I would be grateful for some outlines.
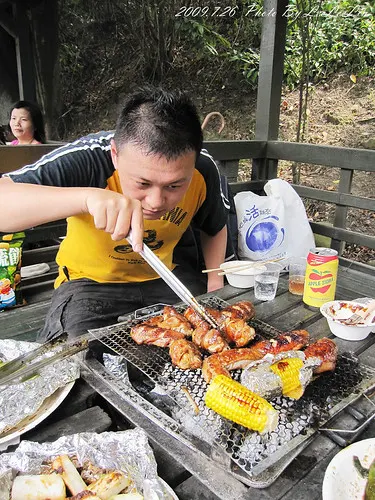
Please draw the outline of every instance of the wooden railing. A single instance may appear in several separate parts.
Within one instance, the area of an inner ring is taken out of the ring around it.
[[[359,170],[374,173],[374,184],[375,182],[375,150],[356,149],[277,141],[262,143],[255,141],[248,142],[206,143],[206,147],[211,154],[222,163],[224,171],[226,163],[230,161],[231,169],[228,177],[233,178],[234,174],[233,165],[240,159],[252,159],[258,162],[261,160],[265,163],[281,160],[286,160],[298,163],[320,165],[329,168],[340,168],[340,177],[337,191],[322,190],[301,185],[292,185],[301,197],[334,204],[335,210],[333,227],[320,223],[311,222],[314,233],[330,237],[332,240],[331,247],[341,252],[341,242],[353,243],[373,249],[375,248],[375,237],[346,229],[347,212],[349,207],[368,210],[375,212],[375,199],[351,195],[351,190],[354,171]],[[232,182],[231,184],[234,192],[249,190],[257,190],[265,184],[265,179],[257,179],[253,172],[251,181],[243,182]],[[257,155],[262,152],[263,158]]]
[[[357,170],[366,171],[375,173],[375,150],[356,149],[277,141],[264,142],[252,140],[253,141],[220,141],[206,142],[205,147],[214,158],[219,161],[221,171],[229,180],[234,193],[246,190],[261,191],[267,179],[276,176],[276,168],[278,160],[286,160],[298,163],[320,165],[329,168],[335,167],[340,169],[340,178],[337,191],[329,191],[298,185],[293,185],[301,197],[334,204],[335,208],[333,227],[320,223],[311,222],[314,233],[330,237],[332,241],[331,246],[340,252],[342,242],[353,243],[375,249],[375,237],[346,229],[347,212],[349,207],[368,210],[375,212],[375,199],[351,195],[353,172]],[[14,170],[23,165],[34,162],[43,155],[59,146],[61,144],[47,144],[49,145],[15,147],[9,146],[0,146],[0,174]],[[253,166],[251,180],[243,182],[237,181],[239,160],[252,160]]]

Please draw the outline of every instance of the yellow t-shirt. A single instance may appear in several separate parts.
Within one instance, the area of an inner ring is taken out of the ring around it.
[[[87,278],[100,282],[133,282],[146,281],[158,277],[156,273],[144,260],[138,253],[133,252],[132,248],[126,240],[114,242],[109,234],[95,228],[92,215],[87,214],[74,216],[67,219],[68,223],[67,237],[62,241],[57,257],[57,262],[59,266],[59,275],[54,286],[58,286],[67,279],[62,270],[63,265],[67,267],[70,279]],[[145,232],[144,241],[164,263],[169,269],[173,269],[172,256],[174,248],[181,237],[188,227],[193,217],[206,198],[206,186],[201,173],[195,170],[189,189],[177,207],[158,220],[144,220]],[[117,170],[108,181],[108,189],[118,192],[122,192],[119,184]]]

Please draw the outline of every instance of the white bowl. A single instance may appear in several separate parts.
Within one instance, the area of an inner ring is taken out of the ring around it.
[[[366,484],[366,480],[361,477],[355,468],[353,461],[353,456],[358,456],[362,465],[366,468],[370,466],[372,461],[375,457],[375,439],[373,438],[357,442],[341,450],[331,461],[326,470],[322,487],[322,496],[323,500],[362,500]]]
[[[357,341],[365,339],[369,335],[371,331],[375,330],[375,313],[370,314],[365,323],[360,323],[354,326],[346,325],[340,321],[348,318],[357,311],[366,307],[365,305],[354,301],[346,301],[335,300],[326,303],[319,308],[323,316],[327,319],[329,327],[332,333],[338,337],[347,340]]]
[[[226,276],[228,282],[231,286],[239,288],[250,288],[254,286],[254,276],[259,274],[267,268],[259,263],[254,263],[258,267],[250,267],[247,269],[239,271],[227,272],[229,269],[241,266],[245,266],[247,263],[247,261],[234,260],[221,264],[220,267],[223,271],[226,271]],[[250,261],[249,264],[253,264]]]

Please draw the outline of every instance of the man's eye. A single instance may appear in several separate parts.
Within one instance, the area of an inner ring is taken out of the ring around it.
[[[181,187],[180,185],[172,185],[168,186],[168,189],[173,189],[171,190],[177,189]]]
[[[149,186],[149,183],[145,182],[137,182],[137,185],[141,187],[145,187]]]

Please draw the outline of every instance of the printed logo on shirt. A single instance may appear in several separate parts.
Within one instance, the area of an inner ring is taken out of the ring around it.
[[[181,208],[177,206],[173,209],[165,214],[161,219],[161,220],[165,220],[170,222],[178,226],[180,225],[187,215],[187,211],[185,211]]]
[[[152,250],[157,250],[163,246],[165,241],[161,240],[157,241],[157,234],[156,230],[147,230],[145,231],[146,235],[143,239],[143,242],[149,246]],[[114,251],[121,254],[124,254],[133,252],[131,245],[127,244],[128,245],[119,245],[114,248]]]

